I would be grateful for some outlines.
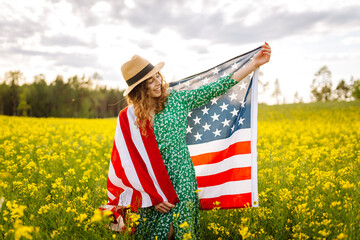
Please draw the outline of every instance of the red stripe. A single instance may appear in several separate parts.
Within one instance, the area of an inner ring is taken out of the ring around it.
[[[114,141],[112,153],[111,160],[115,174],[117,177],[121,179],[124,185],[128,187],[132,187],[132,186],[129,181],[121,164],[121,160],[117,149],[116,146],[115,141]]]
[[[107,184],[107,189],[111,194],[115,196],[115,198],[119,198],[120,194],[125,190],[121,188],[117,186],[116,186],[111,182],[109,178],[108,177]]]
[[[154,172],[157,181],[161,189],[169,202],[174,204],[179,202],[179,200],[176,193],[169,176],[166,168],[162,159],[162,158],[152,127],[151,129],[149,121],[147,125],[147,130],[148,136],[146,137],[142,135],[142,140],[144,143],[145,148],[149,157],[150,163]],[[156,205],[159,202],[155,202]]]
[[[250,207],[252,206],[251,197],[251,193],[243,193],[245,194],[230,195],[226,195],[214,198],[200,199],[200,208],[205,210],[208,209],[212,209],[215,207],[219,207],[223,209],[237,208]],[[215,202],[219,202],[219,205],[216,205]]]
[[[136,212],[136,209],[142,206],[142,197],[140,192],[134,190],[132,197],[130,207],[131,205],[131,210]]]
[[[120,157],[114,141],[112,155],[111,159],[113,166],[115,174],[118,178],[120,178],[125,186],[130,187],[133,189],[133,195],[132,193],[131,203],[136,201],[133,199],[136,198],[141,198],[141,195],[139,191],[135,189],[129,181],[122,166]],[[117,201],[113,201],[111,202],[115,202]],[[120,186],[119,189],[121,189]]]
[[[207,164],[211,164],[215,163],[220,162],[224,159],[228,158],[235,155],[244,154],[250,154],[251,152],[251,141],[245,141],[243,142],[238,142],[231,145],[228,148],[221,151],[202,154],[194,156],[191,156],[194,166],[197,166]]]
[[[123,113],[125,114],[120,114],[120,124],[121,130],[124,136],[125,143],[136,172],[138,178],[144,191],[149,195],[153,205],[156,203],[164,202],[162,198],[158,193],[150,176],[146,166],[131,137],[130,127],[129,122],[127,117],[127,113]],[[133,200],[136,201],[138,200]]]
[[[251,179],[251,167],[245,167],[243,168],[236,168],[230,169],[226,171],[211,175],[205,176],[199,176],[197,177],[197,181],[198,187],[205,187],[223,184],[224,183],[232,181],[246,180]]]

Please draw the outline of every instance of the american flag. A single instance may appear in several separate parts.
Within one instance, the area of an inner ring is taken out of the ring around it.
[[[195,169],[199,191],[200,205],[202,209],[211,209],[215,207],[227,208],[258,207],[257,168],[257,152],[256,148],[257,138],[257,89],[258,69],[252,74],[246,77],[220,97],[212,99],[209,103],[189,112],[186,140]],[[245,65],[262,48],[260,47],[229,60],[204,72],[170,83],[170,87],[176,90],[182,90],[195,89],[204,84],[214,82],[220,77],[233,73]]]
[[[107,185],[108,203],[100,207],[100,209],[113,211],[116,217],[119,217],[115,210],[115,206],[131,206],[134,211],[139,207],[149,207],[165,201],[177,204],[178,198],[168,175],[159,150],[157,144],[154,133],[150,127],[149,121],[146,126],[148,136],[146,137],[141,134],[139,129],[135,124],[136,117],[134,111],[134,107],[131,105],[120,111],[117,121],[113,146],[109,167]]]

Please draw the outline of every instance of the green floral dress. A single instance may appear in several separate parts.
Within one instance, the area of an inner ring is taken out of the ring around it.
[[[167,239],[171,223],[173,224],[175,232],[175,239],[191,238],[192,239],[200,238],[199,205],[195,172],[186,142],[186,133],[188,113],[193,109],[205,104],[213,98],[221,95],[238,82],[228,76],[219,79],[215,82],[204,85],[194,90],[188,90],[178,91],[172,90],[168,98],[165,108],[159,113],[155,115],[154,124],[153,128],[159,149],[171,181],[179,198],[179,201],[172,210],[167,213],[160,213],[153,207],[138,209],[140,216],[139,224],[136,231],[136,238],[153,239]]]

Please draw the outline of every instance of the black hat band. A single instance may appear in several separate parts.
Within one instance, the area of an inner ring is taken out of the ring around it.
[[[150,62],[149,64],[140,71],[135,75],[126,81],[126,83],[127,83],[129,87],[135,83],[139,80],[141,79],[149,73],[154,67]]]

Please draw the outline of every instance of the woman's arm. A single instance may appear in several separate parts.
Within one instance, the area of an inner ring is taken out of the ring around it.
[[[237,81],[238,82],[240,81],[257,68],[262,65],[268,62],[269,62],[271,54],[271,48],[268,43],[265,42],[265,44],[261,46],[262,48],[258,53],[254,55],[253,59],[250,62],[240,69],[232,74],[231,78]]]

